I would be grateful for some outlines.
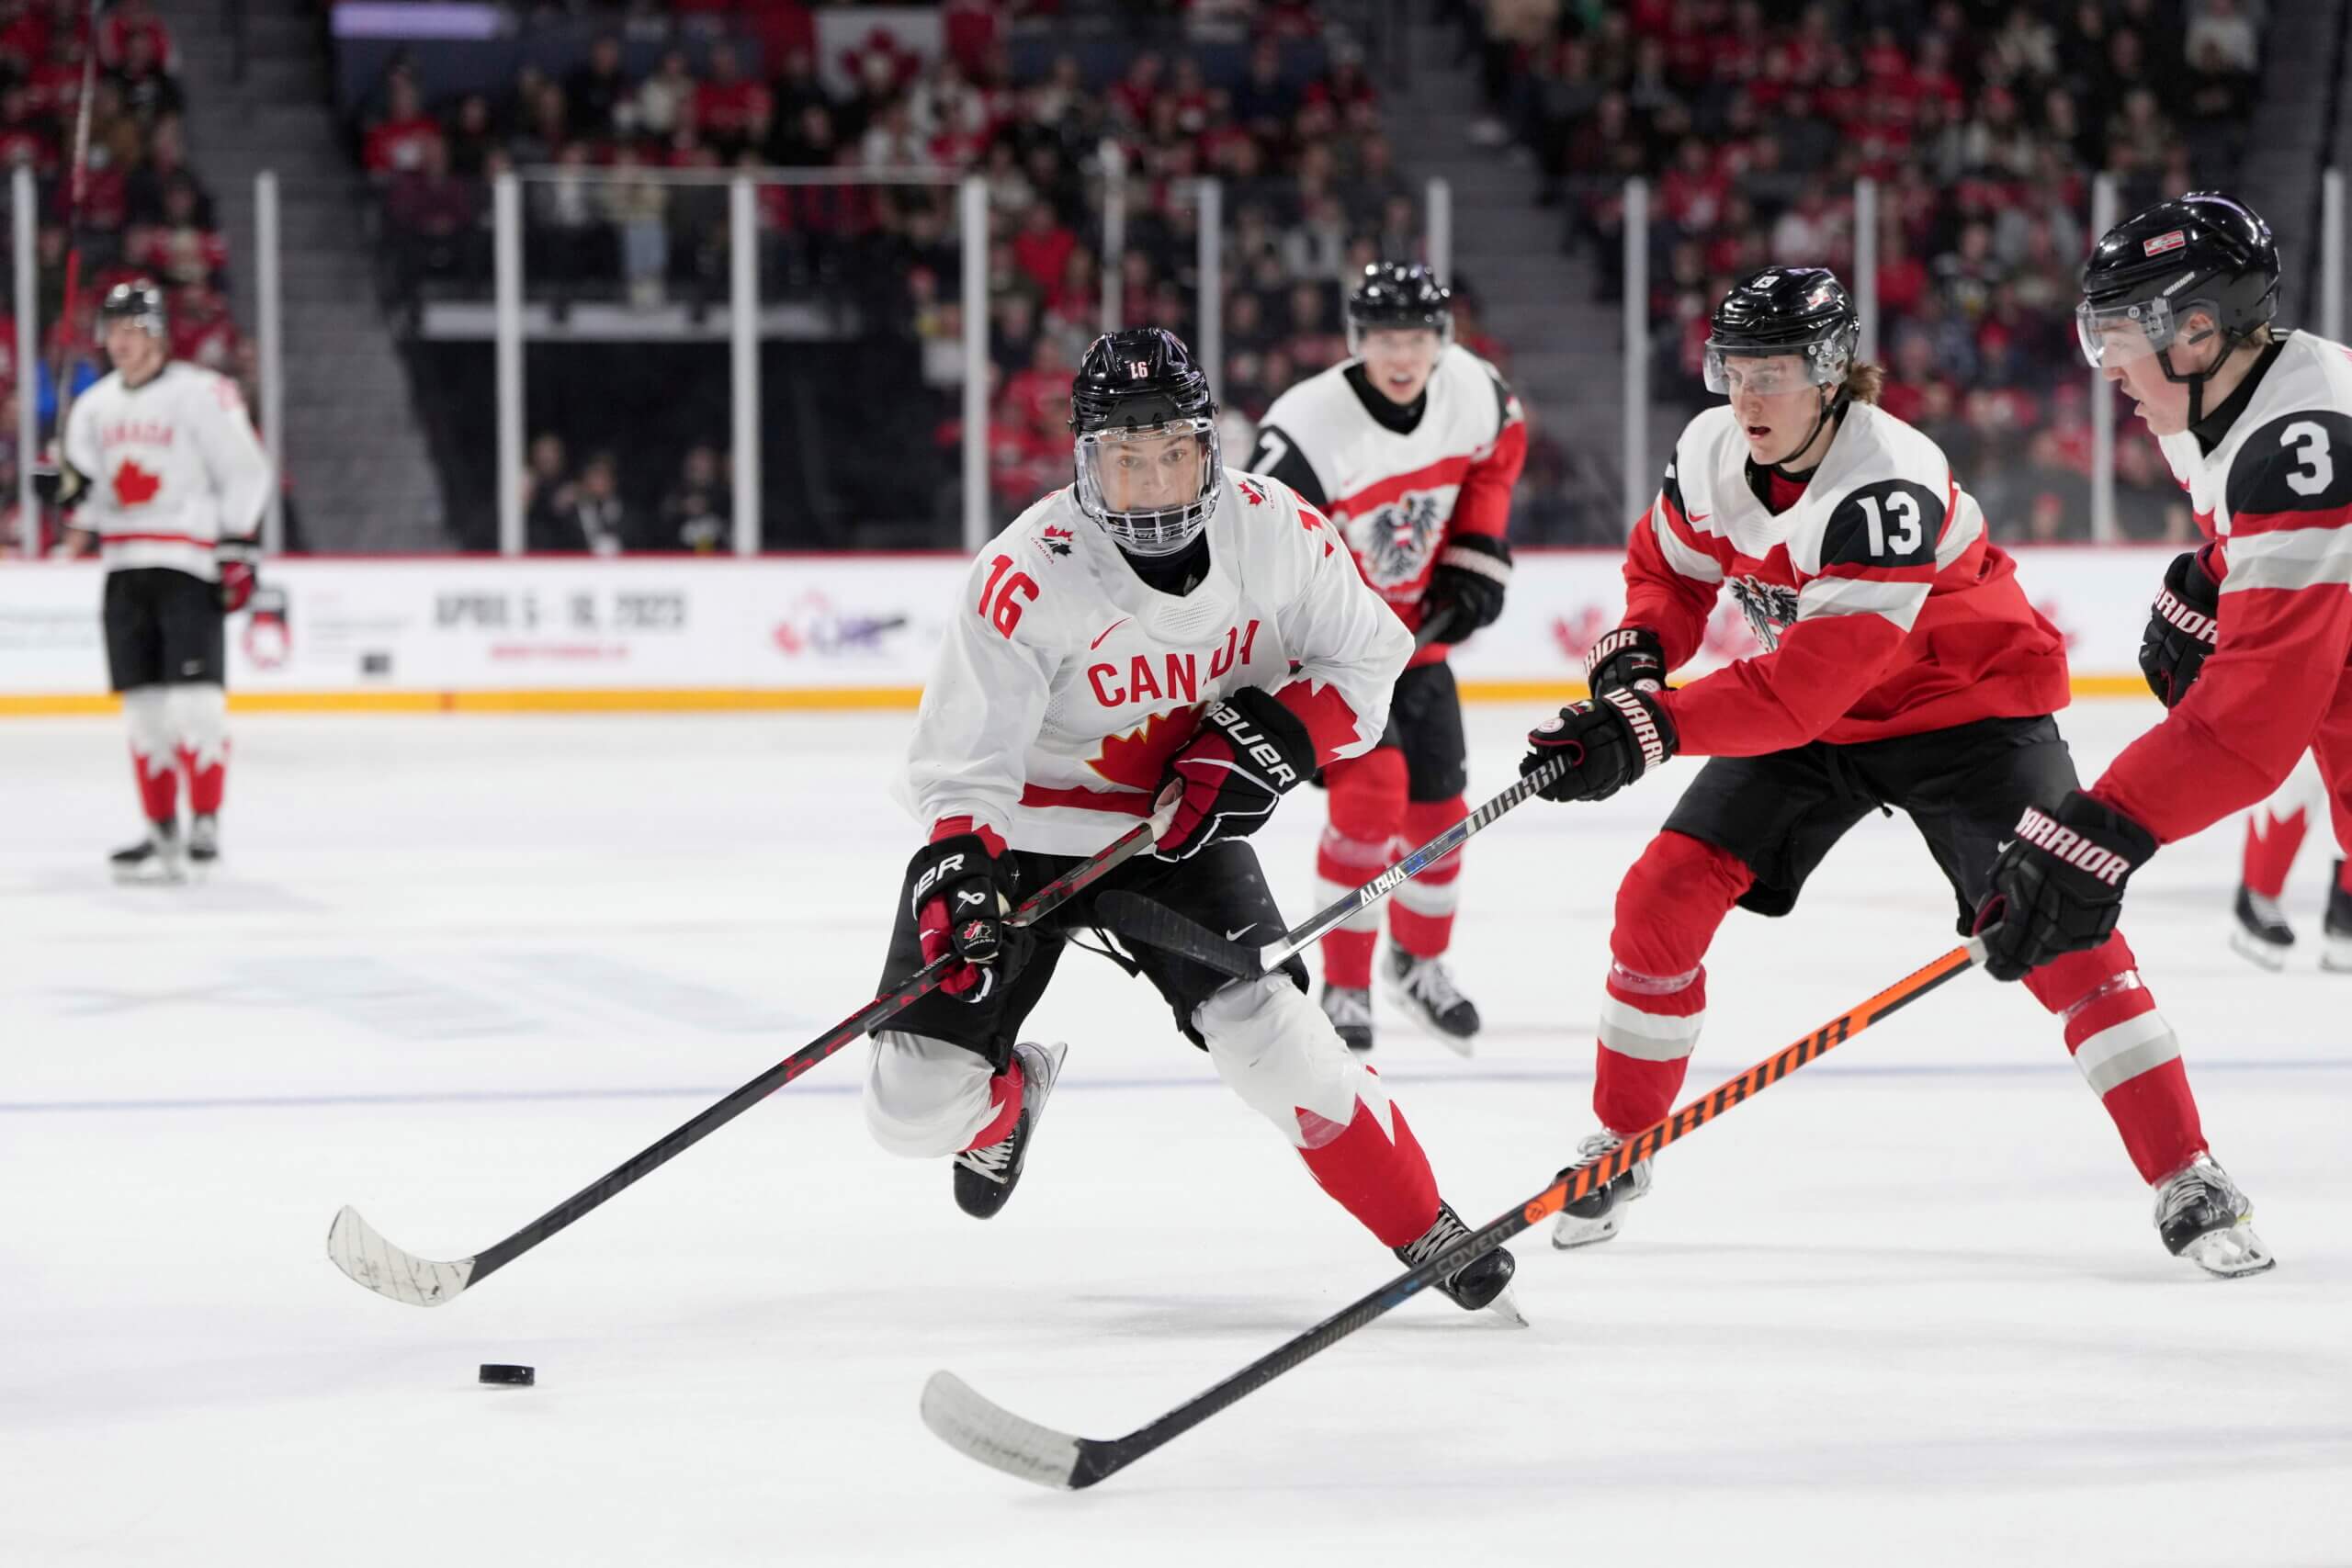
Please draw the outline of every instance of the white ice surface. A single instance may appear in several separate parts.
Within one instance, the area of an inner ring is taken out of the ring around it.
[[[2128,929],[2188,1050],[2216,1153],[2254,1195],[2277,1271],[2222,1284],[2165,1255],[2115,1134],[2029,997],[1971,975],[1673,1148],[1620,1241],[1574,1256],[1521,1241],[1522,1334],[1420,1299],[1088,1495],[1041,1493],[948,1451],[916,1419],[924,1378],[944,1366],[1025,1416],[1092,1438],[1125,1433],[1387,1278],[1394,1263],[1313,1187],[1277,1135],[1223,1090],[1142,984],[1072,953],[1033,1031],[1074,1047],[1017,1201],[987,1225],[953,1209],[946,1169],[878,1153],[859,1124],[855,1046],[458,1302],[427,1313],[368,1295],[323,1257],[325,1227],[345,1201],[421,1256],[459,1258],[503,1236],[870,997],[910,828],[884,797],[906,719],[890,717],[240,719],[222,878],[200,890],[115,889],[100,863],[135,824],[120,736],[103,720],[6,724],[0,745],[0,1564],[51,1564],[1387,1563],[2301,1563],[2352,1562],[2352,982],[2313,967],[2323,854],[2312,846],[2287,900],[2308,940],[2285,976],[2258,975],[2222,946],[2237,829],[2167,851],[2134,882]],[[1524,807],[1472,847],[1456,968],[1491,1022],[1474,1062],[1394,1030],[1377,1059],[1464,1216],[1484,1221],[1539,1190],[1587,1128],[1592,1026],[1614,884],[1688,775],[1679,769],[1602,807]],[[1711,961],[1713,1013],[1690,1084],[1706,1088],[1952,944],[1952,905],[1907,823],[1872,818],[1832,858],[1791,920],[1733,916]],[[1294,919],[1306,914],[1320,799],[1293,801],[1261,840]],[[1487,708],[1473,717],[1476,789],[1505,783],[1527,715]],[[2092,768],[2154,709],[2100,703],[2066,718]],[[536,1389],[478,1388],[487,1360],[535,1363]]]

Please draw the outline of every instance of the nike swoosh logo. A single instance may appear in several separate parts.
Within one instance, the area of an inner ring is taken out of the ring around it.
[[[1996,842],[1996,855],[2003,853],[2017,841],[2013,839]]]
[[[1090,644],[1090,650],[1099,649],[1100,643],[1131,617],[1123,617],[1120,621],[1115,622]]]
[[[1240,928],[1226,932],[1226,941],[1236,941],[1248,932],[1254,930],[1257,922],[1251,922]]]
[[[1711,517],[1711,513],[1691,513],[1687,514],[1687,521],[1694,525],[1703,523]]]

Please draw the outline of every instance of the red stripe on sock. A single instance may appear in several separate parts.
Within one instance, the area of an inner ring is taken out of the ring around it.
[[[1342,1133],[1316,1147],[1300,1149],[1300,1156],[1317,1183],[1390,1248],[1404,1247],[1419,1238],[1434,1221],[1440,1202],[1433,1174],[1400,1109],[1391,1105],[1395,1140],[1385,1133],[1375,1113],[1359,1099],[1351,1122]],[[1297,1111],[1303,1135],[1311,1141],[1330,1128],[1330,1122],[1301,1108]]]
[[[995,1111],[989,1122],[979,1131],[967,1145],[967,1149],[984,1148],[1009,1137],[1014,1130],[1023,1103],[1024,1081],[1019,1056],[1015,1055],[1004,1071],[990,1078],[991,1098]]]

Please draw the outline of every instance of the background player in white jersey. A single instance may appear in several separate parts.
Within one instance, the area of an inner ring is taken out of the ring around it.
[[[2086,358],[2128,394],[2185,488],[2209,545],[2171,563],[2143,641],[2142,666],[2169,711],[2163,722],[2126,748],[2095,785],[2028,813],[1994,877],[2000,927],[1993,944],[1996,976],[2097,942],[2115,925],[2130,874],[2158,848],[2272,795],[2310,751],[2338,823],[2352,819],[2352,349],[2301,331],[2273,328],[2280,265],[2269,226],[2243,205],[2217,193],[2194,193],[2145,209],[2101,236],[2083,270],[2077,329]],[[2330,936],[2339,925],[2352,937],[2352,908],[2331,903]]]
[[[1010,1197],[1066,1049],[1017,1040],[1069,941],[1098,925],[1094,893],[1132,888],[1230,935],[1284,925],[1246,837],[1316,768],[1367,750],[1383,732],[1389,690],[1410,650],[1410,637],[1363,582],[1326,518],[1277,482],[1222,467],[1208,381],[1173,334],[1147,327],[1100,337],[1081,362],[1071,397],[1077,482],[1038,502],[981,550],[954,612],[911,741],[903,793],[930,836],[908,868],[885,968],[886,983],[952,952],[961,962],[944,984],[876,1033],[864,1110],[876,1142],[899,1156],[954,1158],[956,1202],[976,1217],[992,1216]],[[1150,948],[1127,963],[1150,982],[1231,1089],[1288,1137],[1317,1181],[1404,1259],[1421,1262],[1464,1235],[1400,1110],[1306,997],[1304,965],[1243,983]],[[1132,861],[1025,932],[998,919],[1023,895],[1148,817],[1161,822],[1154,856]],[[1464,1267],[1440,1288],[1464,1307],[1509,1306],[1511,1258],[1500,1251]]]
[[[1249,469],[1278,478],[1327,513],[1341,531],[1364,577],[1422,643],[1395,686],[1387,728],[1377,748],[1325,769],[1330,816],[1317,852],[1318,897],[1336,899],[1466,816],[1465,739],[1447,649],[1500,615],[1511,566],[1506,534],[1511,493],[1525,458],[1525,426],[1519,403],[1494,367],[1453,342],[1451,294],[1424,265],[1391,262],[1370,265],[1346,304],[1351,358],[1285,391],[1266,412]],[[1459,898],[1459,852],[1399,888],[1388,904],[1392,947],[1383,971],[1392,998],[1438,1040],[1466,1053],[1481,1021],[1444,964]],[[1323,1008],[1351,1048],[1368,1051],[1374,1043],[1370,984],[1381,912],[1375,906],[1322,940]]]
[[[2297,936],[2279,902],[2289,874],[2315,814],[2324,820],[2332,817],[2335,840],[2346,852],[2332,863],[2320,960],[2322,969],[2352,973],[2352,807],[2329,802],[2314,753],[2306,752],[2277,793],[2249,812],[2242,857],[2242,875],[2233,906],[2233,948],[2265,969],[2282,970]]]
[[[228,754],[225,716],[225,614],[244,606],[254,588],[254,536],[271,482],[270,467],[233,381],[207,368],[170,360],[163,296],[151,283],[115,287],[101,304],[98,324],[114,368],[73,404],[62,434],[57,497],[73,526],[96,536],[106,570],[103,614],[111,686],[120,694],[147,836],[111,858],[119,878],[175,880],[183,874],[176,798],[180,773],[186,773],[191,821],[184,853],[198,871],[215,861]]]

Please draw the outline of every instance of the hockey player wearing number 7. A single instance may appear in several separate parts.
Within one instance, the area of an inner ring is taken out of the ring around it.
[[[2273,794],[2309,749],[2339,821],[2352,821],[2352,347],[2273,325],[2280,264],[2268,225],[2239,203],[2211,192],[2155,204],[2101,236],[2083,270],[2077,331],[2086,359],[2128,395],[2185,489],[2208,545],[2171,564],[2143,641],[2142,666],[2169,713],[2123,750],[2089,791],[2046,795],[2021,819],[1994,874],[1993,973],[2003,978],[2102,940],[2117,920],[2129,875],[2157,850]],[[2331,904],[2328,935],[2352,937],[2352,893]]]
[[[1098,338],[1080,363],[1071,398],[1076,483],[1043,498],[982,549],[958,598],[917,719],[901,794],[929,835],[907,869],[885,967],[886,985],[950,953],[958,961],[943,985],[876,1033],[863,1103],[869,1131],[891,1154],[953,1159],[956,1201],[976,1218],[994,1215],[1012,1193],[1067,1049],[1018,1038],[1069,943],[1099,926],[1096,895],[1134,890],[1231,936],[1284,927],[1247,837],[1317,768],[1368,750],[1383,734],[1391,691],[1412,649],[1411,635],[1366,584],[1329,522],[1278,481],[1223,468],[1208,381],[1173,334],[1145,327]],[[1149,947],[1131,959],[1230,1089],[1287,1137],[1317,1183],[1402,1258],[1418,1265],[1468,1233],[1446,1203],[1404,1113],[1307,996],[1303,964],[1245,983]],[[1001,920],[1022,897],[1148,818],[1159,829],[1153,855],[1131,860],[1035,928]],[[1498,1249],[1464,1267],[1439,1287],[1461,1306],[1517,1315],[1507,1292],[1513,1259]]]
[[[1627,552],[1625,619],[1589,656],[1592,696],[1533,730],[1523,771],[1564,755],[1573,765],[1544,795],[1557,800],[1604,799],[1680,751],[1710,758],[1619,888],[1600,1022],[1590,1157],[1666,1113],[1682,1082],[1706,1009],[1705,953],[1734,907],[1773,917],[1791,912],[1809,873],[1872,809],[1907,812],[1954,892],[1962,932],[1971,930],[2022,807],[2065,795],[2077,776],[2052,714],[2069,699],[2064,640],[2027,601],[2009,557],[1989,542],[1982,512],[1931,439],[1875,406],[1882,372],[1852,362],[1860,326],[1845,290],[1826,269],[1770,267],[1740,282],[1714,310],[1705,351],[1707,384],[1728,400],[1690,422]],[[2028,966],[2026,987],[2061,1022],[2068,1052],[2116,1124],[2133,1166],[2155,1191],[2155,1224],[2164,1245],[2217,1275],[2258,1271],[2272,1260],[2246,1224],[2251,1207],[2210,1156],[2177,1041],[2112,922],[2098,943]],[[1668,691],[1663,678],[1695,652],[1719,592],[1728,583],[1765,650]],[[1645,1161],[1557,1219],[1554,1245],[1567,1248],[1610,1239],[1653,1179]]]

